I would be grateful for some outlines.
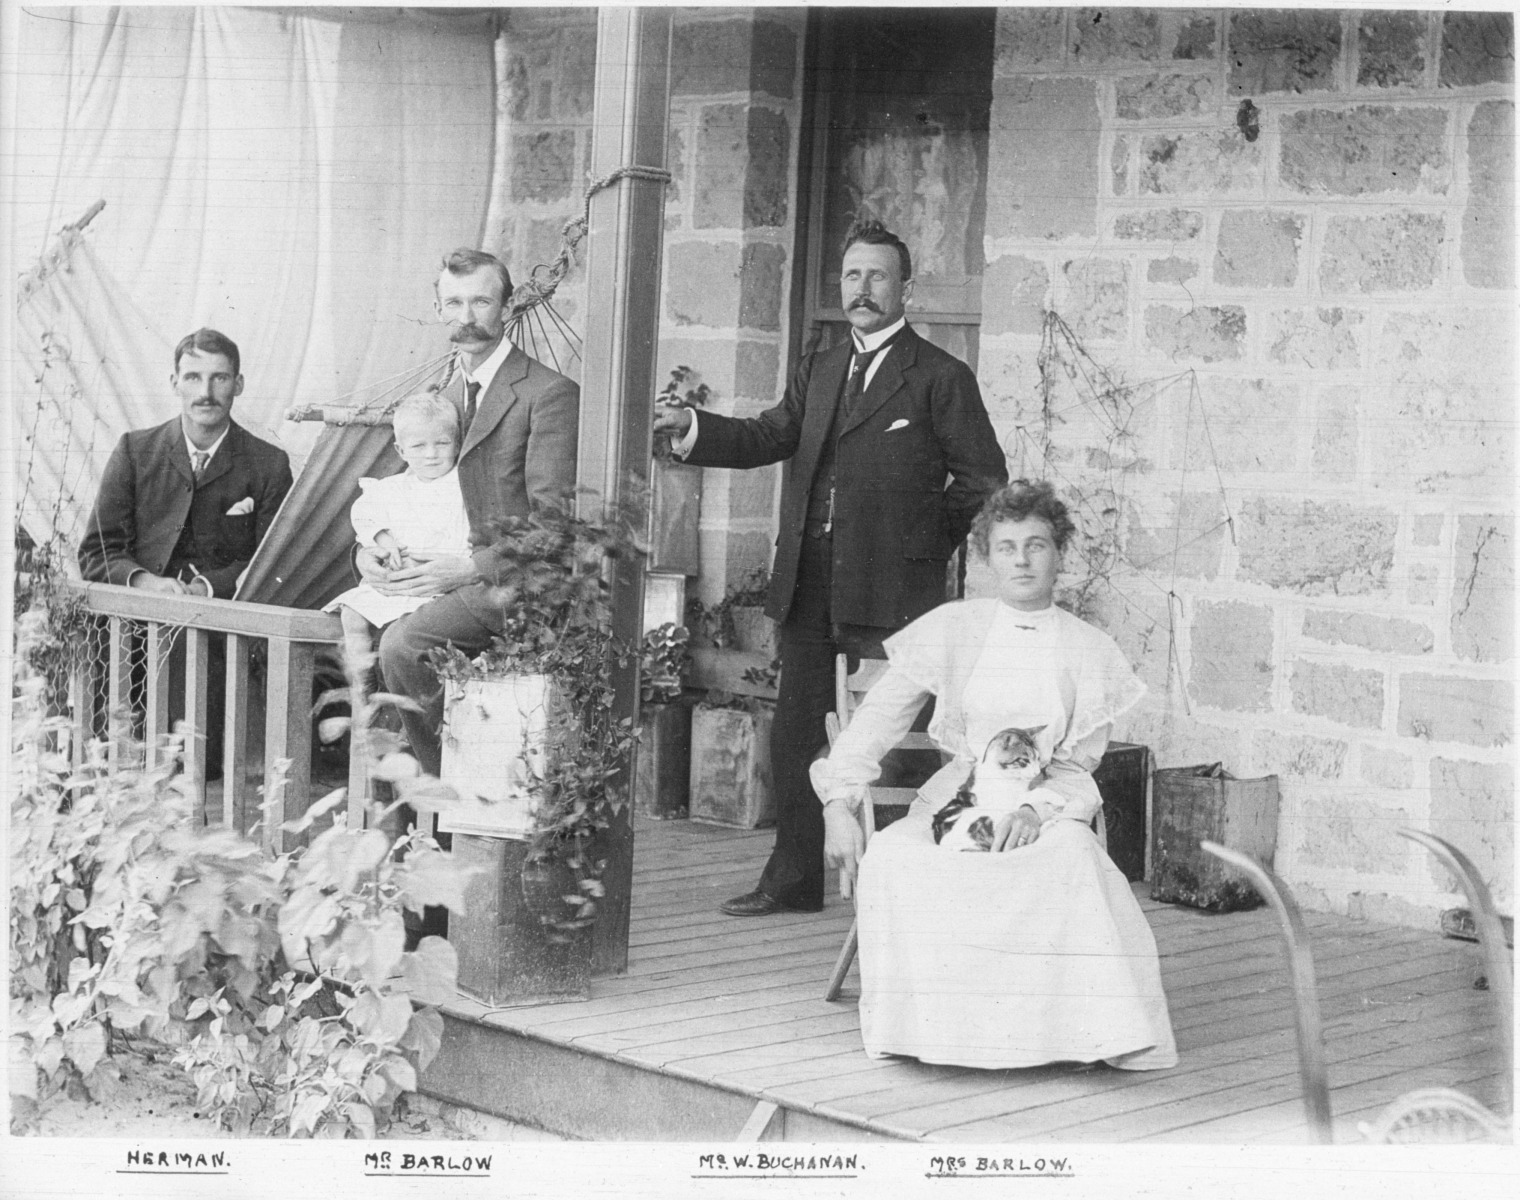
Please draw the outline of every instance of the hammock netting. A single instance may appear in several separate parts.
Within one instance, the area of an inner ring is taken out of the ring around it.
[[[25,364],[37,381],[54,372],[54,386],[42,389],[21,440],[27,461],[22,520],[37,541],[47,540],[50,531],[75,545],[89,509],[72,498],[93,491],[91,465],[115,443],[116,431],[142,424],[125,405],[91,406],[85,397],[133,395],[133,388],[119,378],[97,388],[81,374],[79,363],[95,364],[101,373],[114,370],[110,354],[89,343],[90,331],[101,325],[75,310],[67,324],[85,344],[72,346],[56,332],[60,316],[81,296],[127,298],[103,273],[85,240],[81,223],[66,228],[42,263],[22,283],[18,305]],[[388,416],[400,400],[415,391],[445,386],[453,369],[453,355],[446,354],[327,405],[296,407],[287,414],[292,420],[324,422],[291,489],[237,590],[236,599],[289,607],[318,608],[352,584],[353,533],[349,513],[363,477],[385,477],[404,469],[394,447]],[[560,365],[556,341],[578,358],[580,337],[553,308],[552,295],[574,264],[574,250],[586,233],[584,216],[566,223],[561,250],[554,262],[537,268],[513,293],[506,335],[535,356]],[[151,368],[142,362],[133,374],[148,378]],[[66,271],[69,286],[57,286]]]
[[[240,425],[286,449],[301,484],[243,596],[276,603],[316,603],[348,546],[352,530],[325,515],[343,509],[352,493],[347,477],[386,468],[382,435],[326,438],[319,424],[286,420],[291,405],[334,403],[432,379],[446,346],[432,310],[431,271],[450,247],[482,244],[495,178],[497,13],[487,11],[206,8],[128,8],[28,10],[17,14],[19,60],[31,65],[14,120],[28,131],[26,154],[17,157],[10,236],[19,262],[36,264],[16,292],[17,351],[8,414],[16,434],[19,517],[33,542],[77,546],[109,454],[123,432],[158,425],[179,412],[169,385],[172,347],[185,332],[205,325],[220,329],[240,344],[246,385],[233,414]],[[289,534],[308,552],[287,564],[266,561]]]
[[[169,353],[178,332],[204,324],[225,328],[241,345],[248,385],[234,412],[239,424],[289,450],[297,479],[236,592],[238,600],[317,608],[352,583],[350,510],[361,477],[393,475],[403,466],[392,445],[388,414],[407,393],[445,385],[453,368],[438,326],[420,312],[415,263],[437,260],[438,247],[472,243],[490,201],[492,121],[460,120],[460,108],[494,109],[493,21],[489,14],[393,13],[380,40],[363,13],[124,9],[92,21],[25,20],[25,50],[48,59],[87,97],[97,80],[112,81],[111,95],[72,106],[60,88],[27,93],[24,125],[39,130],[39,165],[18,181],[30,237],[103,198],[53,237],[17,291],[18,341],[25,370],[15,416],[21,451],[20,519],[34,541],[77,545],[107,457],[122,432],[161,423],[174,410],[166,393]],[[573,375],[580,338],[551,303],[587,230],[591,195],[621,177],[669,180],[661,169],[629,165],[589,185],[580,214],[565,223],[556,257],[520,280],[509,305],[507,336],[546,364]],[[270,92],[267,66],[244,77],[227,66],[254,44],[289,75],[289,88]],[[162,130],[168,141],[153,181],[121,174],[141,157],[144,128]],[[165,91],[148,63],[170,65],[196,87]],[[150,209],[140,203],[146,185],[169,199]],[[408,86],[448,72],[450,88]],[[356,262],[364,271],[340,284],[337,267]],[[292,140],[289,129],[327,130],[330,135]],[[345,214],[324,236],[322,211]],[[332,179],[326,202],[312,180]]]

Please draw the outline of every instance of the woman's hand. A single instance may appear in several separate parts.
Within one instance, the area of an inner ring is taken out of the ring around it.
[[[1041,822],[1039,816],[1031,806],[1023,805],[1015,813],[999,818],[994,827],[993,851],[997,852],[1016,849],[1033,843],[1039,838]]]
[[[864,833],[859,818],[843,803],[825,804],[823,811],[825,831],[824,852],[827,865],[842,870],[841,895],[850,896],[858,864],[864,850]]]

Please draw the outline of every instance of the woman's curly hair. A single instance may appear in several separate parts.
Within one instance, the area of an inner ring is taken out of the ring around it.
[[[999,523],[1020,521],[1030,517],[1039,517],[1049,525],[1058,550],[1064,550],[1076,527],[1069,515],[1067,507],[1057,496],[1049,482],[1018,479],[1004,486],[990,496],[973,521],[970,533],[972,546],[981,558],[986,559],[989,555],[991,531]]]

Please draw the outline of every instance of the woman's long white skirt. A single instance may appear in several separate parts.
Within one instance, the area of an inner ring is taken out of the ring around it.
[[[860,1017],[866,1052],[874,1057],[907,1055],[928,1063],[1015,1069],[1057,1061],[1098,1062],[1128,1069],[1159,1069],[1175,1065],[1177,1058],[1153,935],[1125,879],[1085,824],[1061,817],[1046,823],[1034,844],[1002,853],[953,852],[933,844],[929,812],[913,812],[873,837],[861,866],[857,892],[862,990]]]

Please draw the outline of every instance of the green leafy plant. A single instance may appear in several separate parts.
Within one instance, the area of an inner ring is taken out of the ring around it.
[[[203,1111],[231,1130],[297,1136],[371,1136],[388,1122],[394,1104],[437,1051],[443,1025],[435,1005],[454,994],[455,954],[443,939],[425,938],[414,951],[404,949],[401,910],[439,903],[458,908],[464,874],[431,840],[414,835],[395,846],[379,829],[348,829],[339,790],[284,827],[294,837],[333,813],[331,827],[290,853],[270,857],[260,842],[225,828],[202,828],[195,819],[193,792],[175,770],[174,738],[148,770],[125,713],[112,714],[110,740],[91,743],[77,770],[68,753],[70,718],[48,715],[43,665],[54,651],[47,613],[33,609],[18,624],[12,743],[10,992],[13,1125],[24,1130],[41,1102],[62,1089],[103,1099],[122,1076],[121,1062],[134,1048],[169,1055],[195,1079]],[[431,788],[408,757],[393,752],[378,769],[415,784],[410,793],[425,801]],[[266,785],[264,820],[274,812],[283,783],[278,776]]]
[[[656,395],[655,402],[658,406],[670,408],[704,408],[711,396],[710,387],[700,381],[699,374],[687,365],[678,365],[672,369],[665,385]],[[660,437],[655,440],[654,455],[658,461],[671,461],[672,453],[668,437]]]
[[[775,703],[764,698],[716,688],[707,689],[698,707],[713,709],[730,709],[758,713],[773,709]]]
[[[735,608],[763,608],[767,601],[770,578],[768,568],[756,566],[737,583],[730,586],[720,601],[713,605],[705,605],[695,597],[689,598],[687,604],[687,620],[692,627],[700,630],[705,641],[717,648],[732,648],[739,643],[734,617]]]
[[[316,837],[302,854],[284,859],[276,926],[285,969],[263,985],[262,1006],[254,1013],[224,988],[197,996],[184,1015],[205,1025],[174,1057],[199,1086],[198,1102],[236,1129],[249,1129],[260,1117],[293,1134],[372,1136],[402,1094],[416,1090],[418,1071],[438,1052],[443,1022],[435,1006],[452,998],[457,970],[456,952],[443,938],[429,937],[407,952],[401,909],[438,904],[460,909],[463,875],[429,837],[413,832],[395,844],[379,829],[349,830],[340,822]],[[319,815],[314,807],[294,828]]]
[[[46,682],[45,702],[49,712],[60,712],[65,706],[70,672],[81,654],[87,652],[94,630],[94,620],[77,592],[68,586],[65,562],[73,560],[73,551],[59,539],[36,545],[19,527],[16,536],[16,583],[13,599],[13,617],[18,623],[23,613],[34,611],[42,614],[49,636],[32,638],[28,651],[29,661]]]
[[[601,877],[606,867],[599,835],[610,828],[628,802],[627,766],[636,736],[631,719],[616,716],[617,672],[634,664],[634,651],[613,634],[609,575],[614,559],[642,551],[630,511],[596,521],[547,508],[512,524],[492,597],[504,614],[502,635],[473,659],[450,647],[432,653],[442,677],[460,682],[520,675],[547,675],[565,705],[567,719],[558,724],[551,752],[535,763],[524,746],[519,767],[534,796],[533,823],[524,873],[547,874],[557,863],[571,872],[558,904],[539,914],[552,935],[567,935],[592,923],[604,892]]]
[[[712,394],[707,384],[700,382],[699,374],[687,365],[678,365],[672,369],[668,380],[656,397],[656,403],[672,407],[704,408]]]
[[[1012,465],[1016,473],[1050,480],[1062,492],[1079,533],[1073,541],[1056,603],[1083,619],[1094,619],[1112,580],[1126,565],[1122,526],[1132,480],[1144,465],[1137,454],[1135,430],[1143,404],[1152,397],[1157,381],[1133,383],[1095,359],[1071,327],[1055,312],[1046,312],[1037,360],[1041,409],[1038,424],[1020,431]],[[1087,446],[1095,431],[1102,444]],[[1070,437],[1065,428],[1069,423],[1077,427]]]
[[[739,583],[731,586],[726,593],[723,603],[728,609],[739,607],[764,607],[767,600],[770,583],[770,573],[766,567],[756,567],[747,573]]]
[[[720,628],[721,616],[715,612],[716,606],[707,606],[697,595],[688,595],[685,607],[685,625],[690,633],[692,644],[709,646],[713,645],[714,630]]]
[[[774,690],[779,686],[780,666],[780,658],[776,657],[763,667],[751,667],[742,672],[741,677],[744,681],[753,685]]]
[[[689,649],[690,635],[687,627],[666,623],[645,633],[640,652],[640,700],[645,704],[666,703],[680,699],[691,660]]]

